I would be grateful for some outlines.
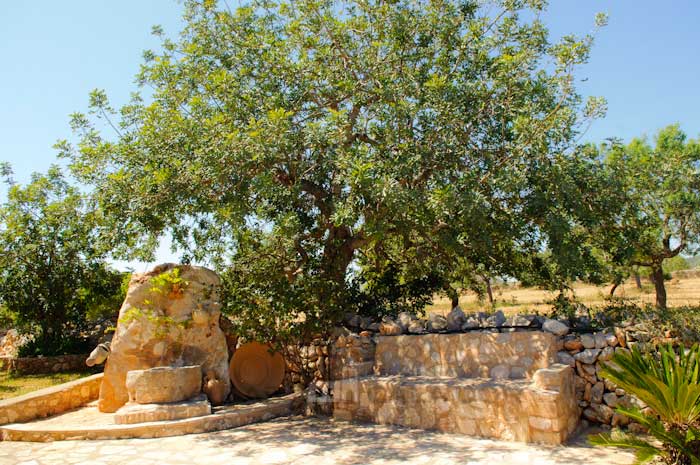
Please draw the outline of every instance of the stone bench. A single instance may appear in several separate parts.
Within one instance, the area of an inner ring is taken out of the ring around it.
[[[564,442],[577,426],[579,414],[574,388],[573,370],[567,366],[554,363],[559,343],[554,335],[542,332],[429,334],[423,335],[381,336],[377,339],[372,374],[368,373],[367,360],[357,366],[360,376],[335,380],[333,388],[334,417],[338,419],[364,421],[519,441],[558,444]]]

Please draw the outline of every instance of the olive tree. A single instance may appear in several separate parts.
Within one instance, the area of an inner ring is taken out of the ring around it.
[[[645,138],[634,138],[627,146],[617,141],[603,145],[600,149],[611,178],[615,179],[619,204],[606,219],[607,227],[601,231],[600,238],[606,242],[605,247],[613,258],[612,262],[629,267],[648,267],[656,292],[656,306],[665,309],[667,299],[664,281],[664,267],[669,261],[682,253],[695,254],[700,238],[700,141],[688,138],[677,124],[659,130],[652,142]]]
[[[185,1],[185,28],[176,39],[167,38],[157,26],[153,31],[164,38],[160,52],[147,51],[138,82],[148,95],[135,94],[131,102],[118,110],[111,107],[104,91],[93,91],[89,114],[72,115],[78,142],[57,144],[79,178],[95,187],[95,193],[108,222],[104,233],[126,253],[149,255],[161,234],[169,233],[188,259],[229,266],[235,311],[252,313],[255,322],[330,322],[352,303],[351,274],[359,253],[381,257],[389,250],[402,259],[440,259],[440,267],[459,257],[491,270],[512,272],[548,244],[559,249],[557,241],[577,225],[558,180],[582,124],[601,113],[605,102],[595,98],[583,103],[574,87],[574,69],[588,59],[592,38],[568,35],[553,43],[539,18],[546,4],[541,0],[466,1],[352,0],[253,1],[232,10],[213,1]],[[98,128],[112,126],[111,136]]]

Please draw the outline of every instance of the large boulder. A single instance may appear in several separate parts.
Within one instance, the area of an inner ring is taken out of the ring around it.
[[[214,373],[217,379],[226,380],[225,393],[230,392],[227,345],[226,339],[219,326],[220,307],[218,289],[220,281],[216,273],[206,268],[187,265],[163,264],[146,273],[133,275],[129,287],[126,298],[120,310],[116,331],[111,344],[111,352],[107,360],[98,405],[101,412],[114,412],[129,400],[126,384],[126,372],[162,366],[180,367],[194,365],[201,365],[202,375]]]

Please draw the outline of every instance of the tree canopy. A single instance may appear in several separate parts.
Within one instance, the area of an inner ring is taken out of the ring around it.
[[[651,143],[645,138],[635,138],[627,146],[617,142],[601,145],[600,151],[611,177],[614,177],[619,204],[609,215],[606,228],[600,232],[600,238],[604,243],[603,248],[609,251],[615,262],[624,266],[636,266],[649,267],[656,290],[656,306],[666,308],[666,293],[664,283],[664,263],[682,253],[695,254],[700,240],[700,142],[688,138],[678,125],[672,125],[660,130]]]
[[[92,92],[89,115],[75,114],[71,120],[79,141],[58,143],[77,177],[93,186],[106,221],[103,235],[131,255],[149,256],[161,234],[169,232],[188,259],[229,266],[229,282],[236,312],[253,312],[253,320],[270,324],[282,321],[330,321],[351,305],[353,264],[358,260],[378,271],[390,264],[404,268],[423,263],[425,268],[448,270],[461,259],[463,269],[513,275],[524,273],[575,277],[587,253],[574,235],[585,219],[590,200],[580,197],[586,179],[568,176],[570,166],[583,166],[573,149],[582,126],[605,110],[602,99],[581,100],[574,86],[574,68],[587,61],[593,37],[568,35],[553,43],[539,18],[546,4],[540,0],[467,1],[351,0],[254,1],[232,10],[213,1],[185,1],[185,27],[177,39],[168,39],[158,27],[153,31],[164,38],[161,52],[147,52],[138,82],[148,95],[135,94],[130,103],[115,111],[103,91]],[[112,126],[113,136],[98,130],[103,121]]]
[[[29,185],[23,186],[11,183],[6,202],[0,206],[0,302],[19,327],[35,336],[33,346],[39,354],[48,355],[75,350],[76,332],[83,329],[89,312],[98,317],[102,310],[111,314],[120,306],[123,295],[120,289],[123,275],[107,268],[96,245],[95,227],[98,213],[88,206],[82,194],[67,182],[57,167],[51,167],[46,175],[34,174]],[[11,170],[4,164],[4,174],[10,178]]]

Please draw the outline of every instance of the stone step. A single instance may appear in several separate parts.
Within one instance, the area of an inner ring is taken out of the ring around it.
[[[95,407],[89,407],[57,417],[27,423],[6,425],[0,428],[0,438],[4,441],[23,441],[42,442],[59,440],[110,439],[145,438],[155,438],[223,430],[280,417],[293,415],[303,411],[303,394],[295,393],[283,397],[273,398],[250,404],[225,406],[218,408],[210,415],[177,420],[130,424],[113,424],[113,414],[100,413]]]

